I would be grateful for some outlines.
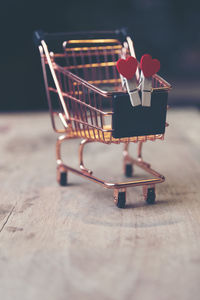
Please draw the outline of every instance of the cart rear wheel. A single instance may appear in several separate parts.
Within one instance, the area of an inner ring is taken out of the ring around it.
[[[117,190],[115,190],[114,193],[114,201],[117,207],[120,208],[125,208],[126,200],[126,191],[123,191],[121,192]]]
[[[156,197],[155,188],[148,188],[147,193],[146,200],[147,204],[154,204],[155,202]]]
[[[67,171],[60,171],[58,168],[57,175],[57,180],[60,186],[67,186],[68,182],[67,177]]]
[[[133,175],[133,165],[130,163],[129,163],[125,165],[125,176],[128,177],[132,177]]]

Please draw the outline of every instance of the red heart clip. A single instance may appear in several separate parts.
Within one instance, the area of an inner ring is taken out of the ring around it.
[[[126,59],[127,60],[123,59],[119,59],[116,66],[119,73],[125,77],[125,78],[129,80],[133,78],[136,72],[137,66],[138,64],[137,59],[131,56]]]
[[[141,59],[140,63],[140,67],[143,72],[144,76],[148,78],[149,77],[150,77],[158,72],[160,68],[160,61],[156,59],[152,59],[151,55],[147,54],[144,54]]]

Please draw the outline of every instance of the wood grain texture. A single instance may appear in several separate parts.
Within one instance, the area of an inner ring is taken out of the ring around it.
[[[170,110],[167,117],[170,126],[167,130],[165,141],[147,142],[144,148],[144,158],[152,163],[152,166],[166,176],[166,182],[157,186],[157,203],[152,206],[145,205],[140,187],[127,189],[127,209],[121,210],[116,208],[112,199],[112,192],[69,173],[70,186],[61,188],[56,183],[55,148],[55,135],[51,130],[49,118],[46,113],[28,114],[0,114],[0,265],[0,299],[40,300],[74,300],[113,299],[118,300],[129,299],[140,300],[199,299],[200,289],[200,143],[199,135],[200,129],[200,111],[192,110]],[[122,173],[122,145],[108,145],[96,144],[86,146],[86,166],[93,169],[95,174],[108,179]],[[76,167],[77,159],[78,141],[68,141],[62,150],[66,152],[66,160]],[[139,169],[134,170],[138,177],[143,176]],[[132,153],[136,148],[132,144]]]

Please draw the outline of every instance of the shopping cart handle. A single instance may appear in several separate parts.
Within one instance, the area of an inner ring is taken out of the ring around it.
[[[36,30],[38,31],[34,31],[33,35],[33,39],[36,46],[39,46],[41,42],[41,39],[42,41],[45,37],[45,35],[44,31],[40,30]]]
[[[107,38],[105,37],[112,38],[118,38],[122,43],[125,39],[127,35],[127,29],[125,28],[119,28],[121,29],[102,31],[91,31],[71,32],[51,33],[47,33],[41,30],[34,31],[33,38],[35,45],[38,46],[41,42],[41,40],[44,40],[48,42],[50,40],[62,40],[71,39],[78,38],[76,39],[83,38],[89,38],[93,39],[98,38]]]

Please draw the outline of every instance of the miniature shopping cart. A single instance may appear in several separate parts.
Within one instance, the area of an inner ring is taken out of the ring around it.
[[[154,75],[152,79],[152,107],[131,107],[128,94],[116,69],[116,61],[121,57],[135,56],[132,39],[122,30],[115,31],[101,31],[49,34],[37,30],[33,35],[39,48],[46,92],[53,129],[58,133],[63,133],[58,137],[56,145],[57,165],[57,181],[62,186],[67,186],[67,172],[75,173],[101,185],[105,188],[112,189],[114,193],[114,201],[119,208],[124,208],[126,201],[126,191],[127,187],[142,186],[145,200],[149,204],[153,204],[155,200],[155,185],[166,180],[163,176],[151,168],[149,164],[142,160],[142,146],[144,142],[164,139],[164,135],[166,123],[167,97],[170,85],[158,75]],[[140,179],[114,183],[95,177],[92,171],[86,168],[83,161],[83,150],[85,145],[92,142],[98,142],[106,144],[124,144],[123,158],[124,164],[124,173],[126,177],[133,177],[133,165],[136,165],[152,175],[151,179]],[[79,159],[80,169],[76,169],[64,163],[61,156],[61,144],[66,140],[80,137]],[[129,155],[128,148],[131,142],[138,143],[138,156],[135,160]],[[62,128],[57,128],[57,119],[59,120]]]

